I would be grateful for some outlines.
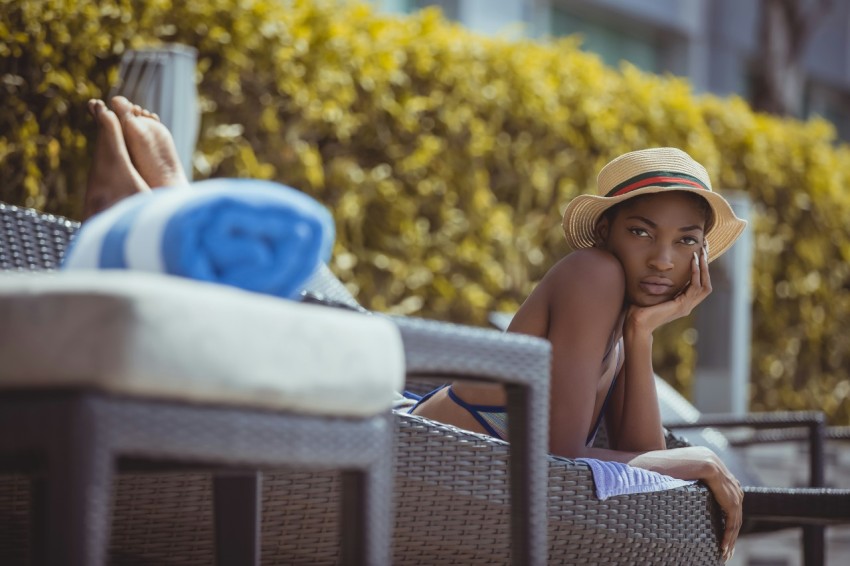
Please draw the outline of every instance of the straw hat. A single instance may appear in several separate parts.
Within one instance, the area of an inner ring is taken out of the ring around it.
[[[636,196],[675,190],[695,193],[704,198],[712,209],[714,220],[706,235],[709,248],[709,261],[719,257],[731,246],[746,227],[747,222],[737,217],[726,200],[720,195],[712,191],[711,183],[705,168],[684,152],[675,148],[651,148],[627,153],[608,163],[600,172],[597,179],[598,195],[587,194],[578,196],[569,203],[564,213],[563,226],[567,242],[575,249],[593,247],[595,240],[595,227],[602,214],[612,206]]]

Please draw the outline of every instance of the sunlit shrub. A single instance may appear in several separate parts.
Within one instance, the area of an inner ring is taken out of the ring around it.
[[[798,123],[754,114],[742,100],[694,96],[685,80],[647,75],[632,67],[612,71],[569,39],[546,44],[484,39],[446,21],[432,9],[406,17],[378,16],[367,6],[324,0],[208,0],[204,2],[106,0],[96,3],[0,0],[0,163],[5,174],[0,199],[78,217],[94,127],[83,109],[86,98],[103,96],[114,81],[120,54],[128,48],[175,41],[197,47],[203,115],[194,176],[245,176],[274,179],[302,189],[329,205],[337,219],[338,237],[332,268],[366,306],[483,325],[488,310],[514,310],[552,263],[567,252],[559,227],[561,212],[571,196],[594,189],[595,173],[612,157],[631,149],[661,145],[679,146],[707,165],[717,187],[747,191],[754,202],[753,409],[823,408],[836,423],[849,423],[850,241],[844,222],[850,212],[848,147],[836,145],[834,129],[822,122]],[[687,320],[663,331],[656,342],[658,370],[686,392],[695,360]]]

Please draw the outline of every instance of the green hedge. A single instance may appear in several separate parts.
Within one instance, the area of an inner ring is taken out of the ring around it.
[[[546,44],[485,39],[445,21],[437,11],[427,10],[408,17],[379,16],[363,5],[317,0],[104,1],[82,7],[77,2],[0,0],[0,163],[5,174],[0,199],[78,217],[93,126],[84,109],[85,99],[107,93],[124,49],[175,41],[197,47],[203,115],[195,176],[247,176],[275,179],[312,193],[334,211],[339,233],[332,267],[366,306],[482,325],[489,309],[515,309],[551,264],[567,252],[559,226],[561,210],[573,195],[594,189],[595,174],[604,163],[622,152],[653,145],[679,146],[707,165],[717,187],[747,191],[755,204],[753,286],[753,409],[822,408],[834,423],[850,423],[850,354],[847,337],[850,320],[850,238],[844,223],[850,210],[847,191],[850,156],[827,123],[785,121],[753,113],[742,100],[695,96],[686,81],[649,75],[630,67],[612,71],[569,39]],[[687,393],[694,360],[689,320],[664,330],[656,342],[658,371]]]

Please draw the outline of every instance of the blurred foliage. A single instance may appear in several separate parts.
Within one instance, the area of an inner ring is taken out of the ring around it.
[[[233,176],[274,179],[302,189],[325,203],[337,217],[338,239],[331,268],[368,307],[483,325],[488,310],[514,310],[551,264],[567,252],[559,225],[563,206],[579,192],[593,191],[596,172],[612,157],[632,149],[662,145],[681,147],[707,166],[717,188],[746,190],[755,202],[753,285],[752,409],[825,409],[833,423],[850,424],[850,290],[850,240],[844,219],[850,218],[850,155],[827,123],[785,121],[753,113],[742,100],[695,96],[685,80],[645,74],[630,66],[612,71],[569,38],[550,43],[516,42],[480,37],[444,20],[438,11],[428,10],[406,17],[376,15],[369,6],[326,0],[216,0],[177,2],[166,0],[105,0],[90,4],[55,0],[0,0],[0,163],[5,174],[0,199],[78,218],[94,129],[83,104],[89,97],[103,97],[115,80],[120,56],[126,49],[171,42],[189,44],[199,50],[198,80],[203,112],[200,140],[195,158],[196,177]],[[687,394],[693,369],[695,333],[687,320],[663,330],[656,341],[656,368]]]

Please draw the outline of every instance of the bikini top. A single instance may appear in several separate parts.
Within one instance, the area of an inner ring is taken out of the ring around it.
[[[586,446],[590,446],[593,442],[604,417],[610,398],[616,385],[616,381],[622,367],[624,360],[624,345],[622,336],[620,335],[618,340],[613,341],[614,336],[612,336],[612,341],[603,359],[603,372],[599,380],[607,379],[611,379],[609,388],[596,420],[586,440]]]

